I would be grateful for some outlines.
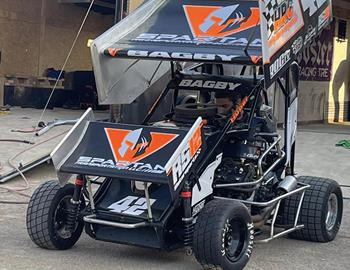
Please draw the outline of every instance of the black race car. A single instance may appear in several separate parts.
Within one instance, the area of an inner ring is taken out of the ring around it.
[[[293,61],[309,41],[307,29],[314,28],[316,36],[330,21],[330,3],[324,0],[319,7],[312,1],[192,1],[151,0],[95,41],[92,48],[94,68],[101,103],[131,103],[162,79],[169,77],[166,88],[160,92],[141,123],[133,124],[94,121],[92,110],[88,109],[51,155],[60,180],[48,181],[37,188],[30,201],[27,213],[27,226],[30,237],[40,247],[50,249],[68,249],[76,243],[83,230],[94,239],[158,249],[171,250],[184,247],[187,253],[195,256],[205,269],[243,269],[251,256],[255,242],[266,242],[285,235],[298,239],[320,242],[327,242],[334,239],[339,229],[342,216],[342,194],[339,185],[333,180],[316,177],[296,177],[294,166],[298,89],[298,66]],[[279,130],[269,101],[268,89],[279,89],[284,97],[285,113],[284,130]],[[241,68],[238,75],[229,74],[227,67]],[[67,183],[73,174],[75,178],[74,183]]]

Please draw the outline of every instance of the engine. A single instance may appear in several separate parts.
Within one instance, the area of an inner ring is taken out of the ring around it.
[[[262,105],[259,110],[258,114],[252,120],[251,128],[246,132],[242,132],[238,133],[232,132],[232,135],[228,135],[227,139],[224,143],[222,148],[223,152],[223,161],[217,169],[215,176],[215,185],[237,183],[248,183],[256,180],[260,177],[258,174],[258,160],[271,144],[275,140],[271,137],[267,136],[262,137],[257,134],[261,133],[274,134],[277,130],[276,119],[274,118],[272,108],[266,105]],[[276,176],[267,175],[265,180],[263,178],[262,185],[254,190],[254,186],[236,187],[226,187],[222,189],[218,188],[216,192],[225,193],[224,196],[228,196],[233,198],[246,199],[252,196],[255,190],[255,197],[259,197],[262,201],[267,198],[274,186],[278,181]],[[261,165],[263,171],[270,167],[276,159],[276,152],[272,151],[265,156]]]
[[[245,161],[247,160],[237,160],[233,158],[227,157],[225,158],[224,158],[220,166],[217,168],[215,180],[217,184],[220,183],[224,184],[227,183],[243,183],[251,181],[251,180],[254,176],[256,172],[255,166],[251,163]]]
[[[223,149],[224,149],[223,153],[224,157],[219,167],[217,168],[214,181],[215,185],[237,183],[248,183],[257,179],[257,162],[264,148],[264,142],[256,140],[255,141],[239,140],[225,142]],[[230,187],[218,188],[216,192],[218,196],[227,196],[232,198],[245,199],[249,198],[252,194],[254,190],[249,186],[245,188]]]

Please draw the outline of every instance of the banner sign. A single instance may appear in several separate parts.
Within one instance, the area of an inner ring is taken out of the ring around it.
[[[324,29],[319,37],[313,41],[309,47],[305,48],[305,50],[297,56],[297,61],[301,67],[300,72],[300,80],[311,81],[331,81],[331,76],[333,56],[333,40],[335,28],[335,24],[333,23]]]
[[[291,63],[296,60],[298,54],[305,48],[309,46],[311,42],[331,21],[331,5],[330,0],[259,0],[261,25],[262,46],[265,82],[266,87],[269,87],[278,77],[282,76]]]

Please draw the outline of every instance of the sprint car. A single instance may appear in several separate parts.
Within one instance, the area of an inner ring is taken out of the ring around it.
[[[293,60],[311,41],[309,28],[316,37],[331,20],[330,1],[292,0],[260,1],[194,1],[150,0],[125,19],[94,41],[91,49],[100,104],[132,104],[124,119],[146,110],[142,120],[132,123],[95,121],[92,110],[88,109],[53,152],[51,156],[59,179],[43,183],[33,194],[27,210],[27,227],[30,238],[40,247],[48,249],[69,249],[77,242],[83,230],[93,239],[170,251],[183,247],[188,255],[193,254],[204,269],[243,269],[252,256],[254,244],[267,242],[286,235],[296,239],[327,243],[335,238],[341,224],[343,203],[341,189],[336,181],[324,178],[296,175],[294,166],[296,141],[299,67]],[[269,94],[281,92],[281,104],[285,107],[282,129],[278,129]],[[149,89],[158,89],[158,82],[166,80],[166,85],[149,106],[139,102],[153,96]]]

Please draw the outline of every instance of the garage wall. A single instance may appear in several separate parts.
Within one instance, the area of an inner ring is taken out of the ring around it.
[[[336,1],[335,3],[343,5],[343,9],[335,6],[333,11],[335,18],[335,36],[333,40],[332,74],[330,82],[308,81],[301,81],[299,91],[299,103],[298,122],[313,122],[318,121],[335,122],[333,121],[341,122],[350,120],[350,45],[349,41],[350,35],[350,9],[347,9],[350,5],[343,2],[340,3]],[[339,40],[337,35],[338,31],[338,23],[339,17],[342,19],[347,21],[347,32],[346,39],[341,41]],[[283,111],[278,114],[283,116]]]
[[[325,118],[325,113],[324,115],[329,89],[329,82],[300,81],[299,85],[298,106],[298,123],[303,124],[318,122],[323,122]],[[273,105],[274,110],[274,114],[277,119],[278,123],[284,123],[284,97],[279,87],[272,86],[268,91],[270,103]],[[273,93],[275,93],[275,97],[273,97]]]
[[[350,32],[350,21],[348,18],[347,23],[347,30],[346,39],[343,41],[338,40],[337,35],[334,39],[334,47],[333,66],[332,79],[330,83],[329,89],[326,109],[325,113],[328,121],[331,122],[342,122],[346,120],[350,120],[350,113],[349,115],[350,107],[350,42],[349,44]],[[336,33],[338,33],[338,24],[336,24]]]
[[[129,9],[128,7],[129,12],[132,12],[134,10],[146,0],[130,0],[129,3]]]
[[[24,1],[2,0],[0,3],[0,47],[1,53],[0,74],[17,73],[31,75],[37,74],[37,68],[39,56],[38,42],[40,38],[40,17],[41,5],[40,1]]]
[[[319,122],[325,120],[325,113],[326,103],[328,96],[329,87],[330,83],[327,82],[300,81],[299,93],[298,120],[300,122]]]
[[[0,0],[0,49],[1,53],[0,76],[8,74],[13,75],[40,76],[47,67],[52,67],[60,69],[87,10],[70,4],[58,4],[58,0]],[[87,39],[96,37],[110,27],[113,23],[113,16],[105,16],[92,12],[89,17],[68,64],[66,70],[86,70],[91,69],[90,52],[87,46]]]

